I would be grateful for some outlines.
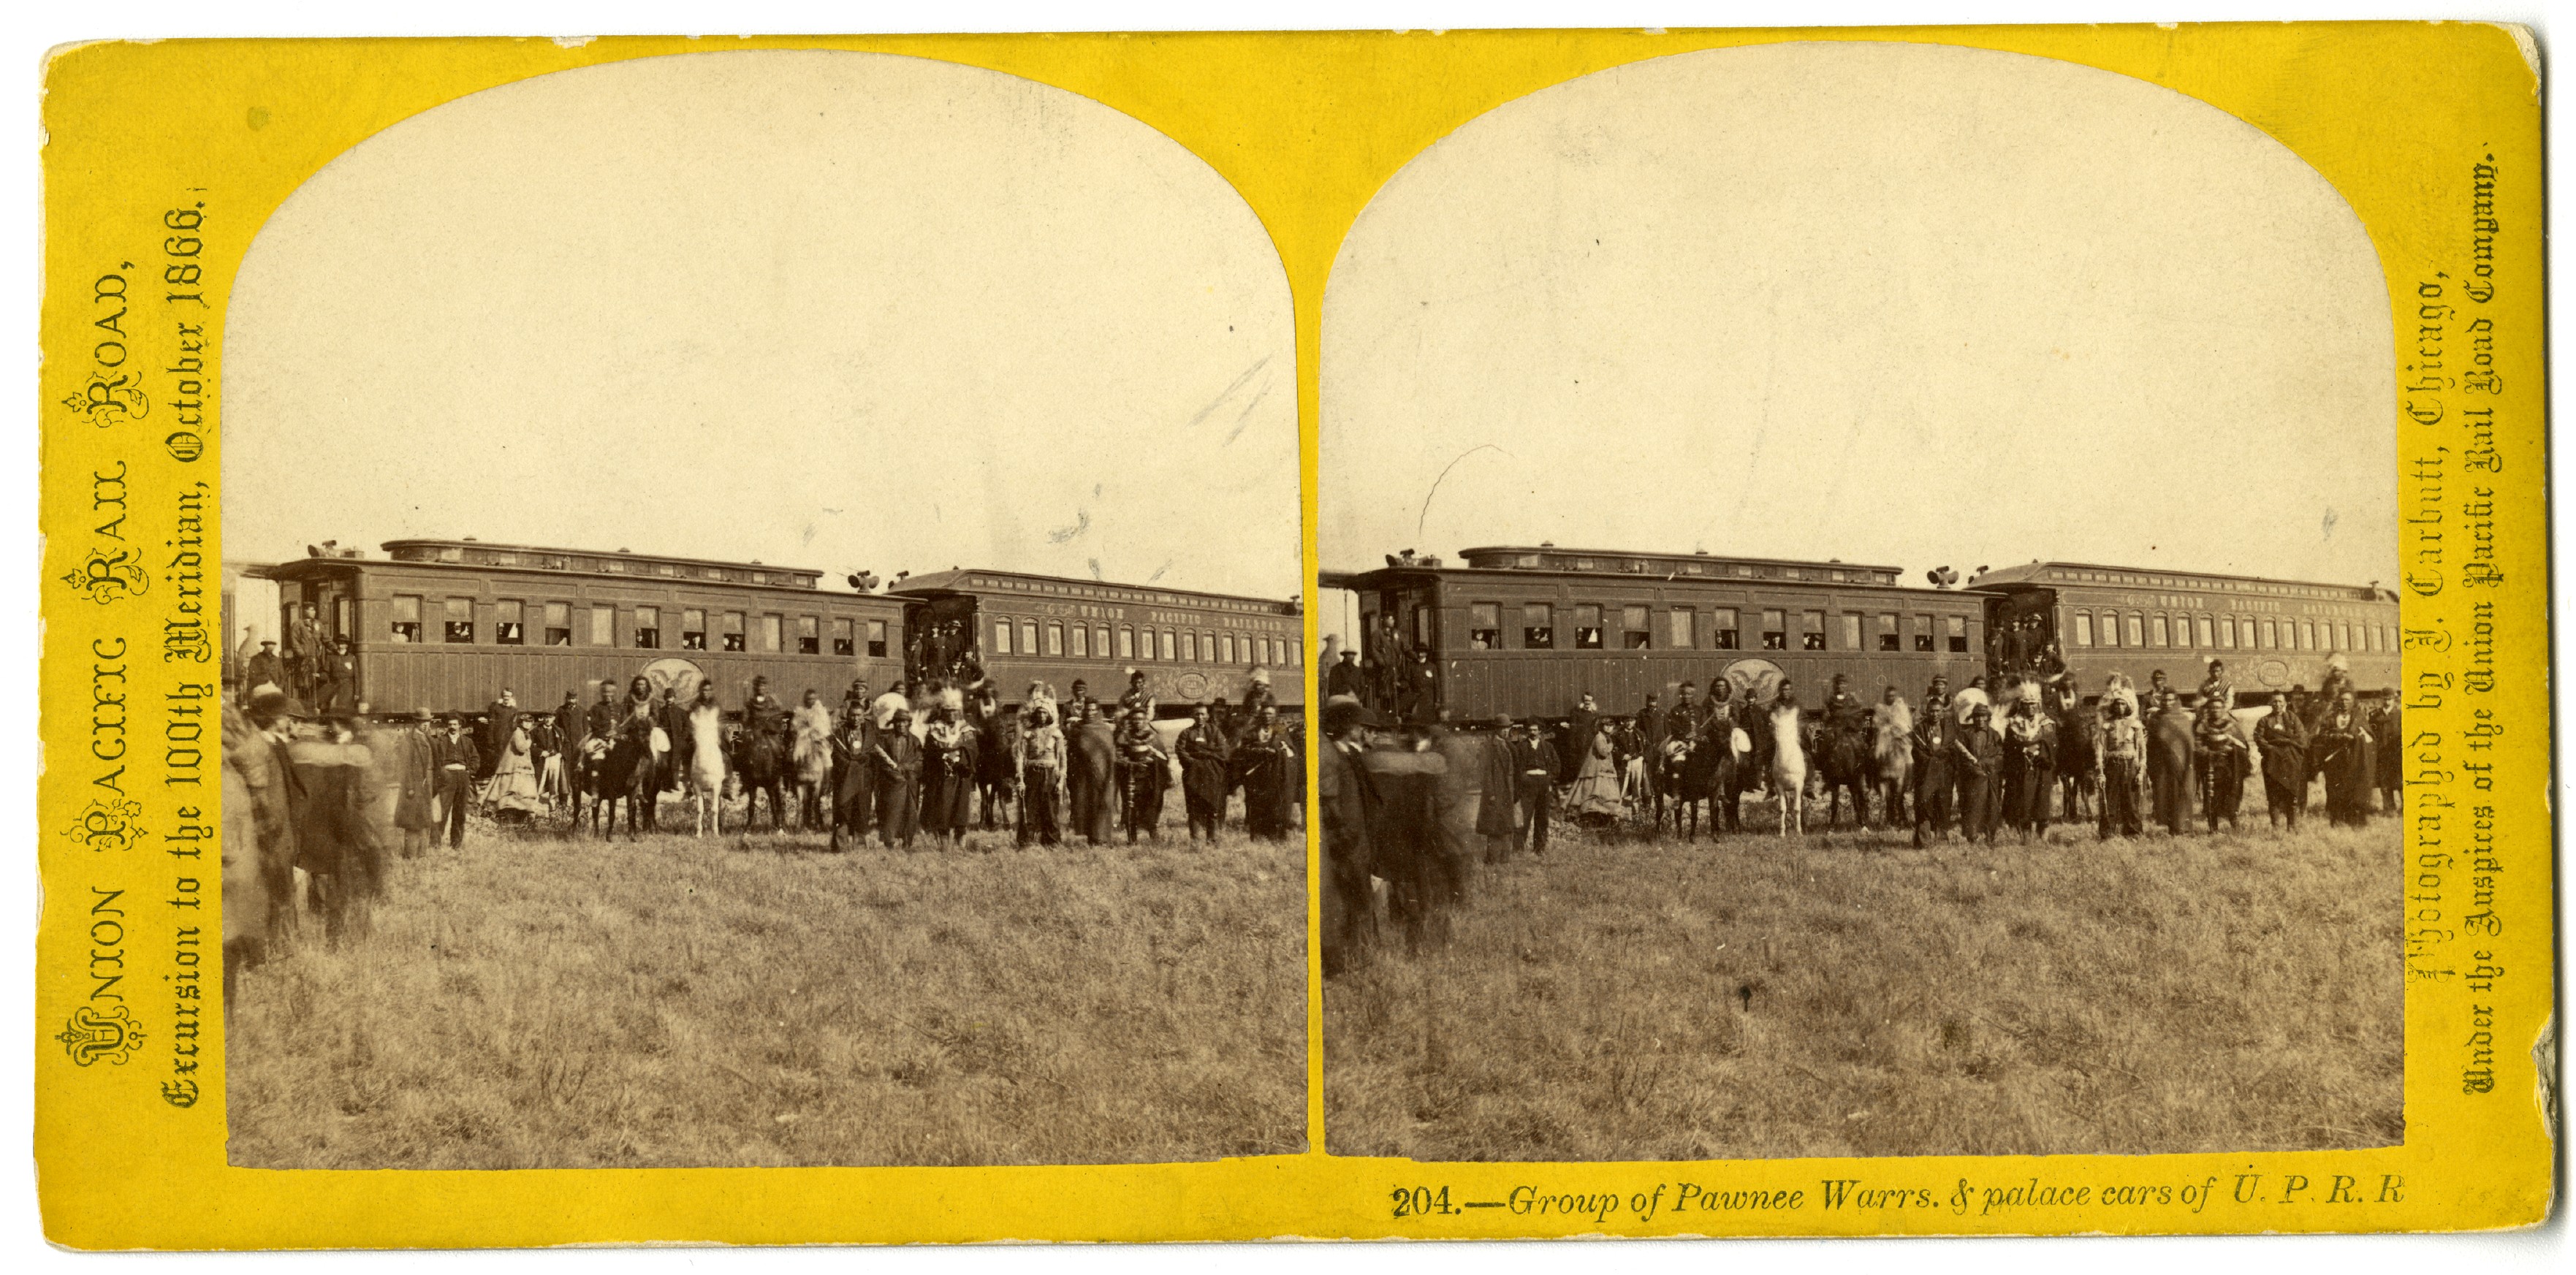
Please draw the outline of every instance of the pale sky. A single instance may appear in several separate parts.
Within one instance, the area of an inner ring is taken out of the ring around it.
[[[1281,598],[1298,591],[1300,515],[1290,296],[1277,253],[1254,214],[1214,171],[1154,129],[1080,96],[989,71],[883,54],[759,51],[658,57],[548,75],[462,98],[395,125],[351,150],[304,184],[264,227],[241,270],[226,332],[224,555],[238,560],[300,556],[306,543],[438,536],[741,559],[884,575],[980,565]]]
[[[2243,121],[2143,81],[2037,57],[1927,45],[1796,43],[1670,56],[1593,74],[1503,105],[1432,146],[1385,185],[1345,241],[1324,302],[1320,523],[1324,567],[1365,567],[1404,547],[1447,556],[1470,544],[1531,543],[1895,563],[1918,585],[1926,568],[2065,559],[2359,583],[2396,578],[2393,364],[2388,296],[2371,244],[2350,209],[2314,170]]]

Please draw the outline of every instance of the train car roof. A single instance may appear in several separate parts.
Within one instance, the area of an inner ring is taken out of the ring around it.
[[[1643,563],[1664,569],[1640,569],[1629,566],[1492,566],[1448,563],[1402,562],[1360,571],[1319,571],[1319,583],[1326,588],[1357,589],[1403,579],[1458,579],[1497,580],[1523,578],[1609,580],[1645,583],[1693,583],[1710,585],[1803,588],[1817,585],[1874,591],[1959,596],[1958,589],[1937,589],[1901,583],[1900,568],[1874,564],[1706,556],[1642,555],[1552,549],[1525,551],[1613,561],[1622,564]],[[1469,553],[1501,553],[1505,550],[1479,549]]]
[[[409,539],[385,542],[388,558],[369,558],[348,549],[242,570],[256,579],[295,580],[331,569],[413,569],[473,575],[510,574],[589,580],[625,581],[773,592],[809,598],[858,599],[882,596],[819,588],[820,570],[740,562],[458,540]]]
[[[1219,608],[1282,616],[1300,614],[1297,601],[1161,588],[988,568],[956,568],[946,571],[907,576],[888,587],[889,594],[904,595],[1012,593],[1179,606],[1205,606],[1211,603],[1236,603],[1242,606]]]
[[[1719,576],[1705,568],[1716,566],[1855,572],[1896,577],[1903,568],[1888,565],[1730,555],[1610,549],[1567,548],[1544,542],[1534,546],[1477,546],[1458,551],[1470,569],[1560,570],[1590,573],[1652,576],[1659,574]],[[1611,559],[1622,565],[1612,567],[1571,565],[1578,561],[1597,563]],[[1538,565],[1523,565],[1524,559],[1539,558]]]
[[[2323,596],[2348,600],[2395,601],[2395,592],[2372,585],[2366,586],[2215,573],[2157,570],[2077,562],[2039,561],[1989,570],[1960,586],[1964,589],[1998,591],[2000,586],[2102,585],[2131,588],[2182,588],[2217,592],[2280,595],[2286,591],[2316,591],[2292,596]]]

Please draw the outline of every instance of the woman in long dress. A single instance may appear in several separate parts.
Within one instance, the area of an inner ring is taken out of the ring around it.
[[[515,724],[492,777],[485,786],[482,796],[485,807],[506,820],[519,821],[546,808],[537,782],[529,724],[523,715]]]
[[[1624,811],[1623,793],[1613,743],[1606,729],[1596,727],[1580,762],[1568,801],[1568,808],[1581,826],[1594,829],[1605,828],[1616,822]]]

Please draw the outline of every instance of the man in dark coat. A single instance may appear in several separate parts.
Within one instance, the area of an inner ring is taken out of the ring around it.
[[[451,713],[444,721],[444,731],[432,740],[431,764],[437,773],[437,794],[442,806],[441,820],[445,827],[451,849],[461,847],[472,780],[481,768],[481,760],[474,739],[465,732],[463,719]],[[437,831],[433,827],[431,841],[436,841]]]
[[[1297,766],[1295,751],[1279,727],[1276,708],[1265,708],[1235,745],[1229,760],[1230,775],[1244,790],[1248,832],[1257,839],[1283,841],[1288,835],[1295,788],[1302,788],[1302,768]]]
[[[1203,705],[1193,713],[1193,725],[1183,730],[1174,745],[1181,764],[1185,807],[1191,839],[1214,841],[1224,820],[1230,750],[1225,739],[1210,725],[1211,711]]]
[[[874,782],[871,751],[874,737],[872,720],[862,704],[860,712],[845,716],[834,738],[835,765],[833,774],[831,846],[836,853],[849,843],[863,844],[871,828],[871,799]]]
[[[1356,699],[1365,697],[1366,677],[1359,665],[1357,652],[1345,650],[1341,653],[1339,661],[1326,672],[1325,691],[1328,699],[1346,696]]]
[[[1914,819],[1913,845],[1924,846],[1927,832],[1935,839],[1948,839],[1954,797],[1957,787],[1955,755],[1958,723],[1948,710],[1945,696],[1941,709],[1917,715],[1912,740],[1912,768]]]
[[[2308,783],[2308,733],[2305,723],[2284,698],[2276,696],[2269,712],[2257,723],[2254,740],[2260,752],[2268,821],[2273,827],[2286,826],[2294,830],[2305,805]]]
[[[1959,810],[1964,835],[1971,843],[1981,837],[1992,844],[2000,819],[1998,793],[2004,750],[2001,738],[1991,727],[1991,713],[1986,704],[1973,707],[1969,723],[1958,731],[1951,754],[1959,781]]]
[[[2170,834],[2179,835],[2190,819],[2192,778],[2195,749],[2194,721],[2190,711],[2181,707],[2178,696],[2163,686],[2160,673],[2157,686],[2141,702],[2161,704],[2163,708],[2142,712],[2145,719],[2148,776],[2152,790],[2152,822],[2163,825]]]
[[[871,802],[882,846],[910,848],[917,831],[922,763],[921,743],[911,732],[911,713],[907,710],[895,710],[887,727],[876,732],[868,752],[873,790]]]
[[[487,709],[479,734],[479,744],[482,768],[475,776],[479,779],[488,779],[502,752],[507,748],[518,711],[513,691],[505,688]]]
[[[1522,820],[1514,835],[1514,849],[1527,849],[1543,858],[1547,845],[1555,777],[1562,767],[1556,750],[1538,723],[1527,723],[1514,729],[1510,736],[1510,751]]]
[[[361,935],[367,931],[366,899],[376,890],[371,871],[381,863],[380,845],[365,815],[365,773],[371,757],[368,749],[337,728],[301,727],[286,752],[295,777],[290,814],[295,827],[296,867],[306,872],[315,908],[324,919],[326,937],[335,942],[352,930]]]
[[[2393,695],[2376,706],[2368,718],[2367,725],[2376,749],[2375,775],[2380,795],[2380,809],[2383,814],[2394,815],[2400,812],[2402,804],[2404,754],[2405,741],[2401,733],[2400,706]]]
[[[402,791],[397,801],[395,823],[400,832],[400,855],[404,858],[418,858],[436,838],[437,821],[434,799],[439,789],[439,769],[436,763],[435,733],[425,712],[408,720],[395,723],[384,744],[396,749]]]
[[[690,732],[688,724],[688,707],[677,701],[675,683],[667,683],[661,688],[655,711],[655,725],[662,730],[668,749],[656,761],[660,768],[657,790],[678,790],[684,785],[686,745]]]
[[[1141,706],[1124,712],[1113,736],[1118,749],[1118,776],[1121,812],[1120,821],[1132,846],[1140,833],[1157,842],[1164,795],[1169,783],[1169,756],[1165,753],[1145,707]]]
[[[1365,731],[1375,719],[1355,698],[1327,703],[1323,724],[1328,742],[1319,762],[1318,782],[1322,836],[1321,949],[1325,977],[1335,977],[1362,964],[1376,932],[1374,890],[1371,881],[1374,863],[1368,840],[1369,775],[1358,763]]]
[[[1564,770],[1560,774],[1558,783],[1571,783],[1580,764],[1580,758],[1588,752],[1598,731],[1599,714],[1593,697],[1589,692],[1581,694],[1576,706],[1569,715],[1569,738],[1571,746],[1563,751]]]
[[[248,658],[240,686],[241,701],[247,705],[254,691],[263,685],[275,687],[282,691],[286,689],[287,673],[283,662],[276,652],[277,643],[273,640],[263,640],[257,653]]]
[[[611,679],[602,679],[599,684],[599,699],[589,709],[584,719],[584,732],[586,736],[608,742],[614,742],[619,720],[619,711],[616,701],[616,687]]]
[[[1418,728],[1410,728],[1402,746],[1365,749],[1351,758],[1366,776],[1362,786],[1367,842],[1373,873],[1388,883],[1388,919],[1405,933],[1409,952],[1448,938],[1448,871],[1441,848],[1441,790],[1446,778],[1446,758],[1429,747]]]

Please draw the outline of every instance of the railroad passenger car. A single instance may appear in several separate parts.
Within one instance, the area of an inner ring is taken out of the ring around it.
[[[2071,673],[2086,699],[2096,697],[2111,671],[2127,671],[2142,688],[2156,667],[2189,699],[2194,699],[2209,659],[2225,660],[2241,703],[2299,687],[2312,691],[2322,686],[2330,657],[2344,655],[2357,688],[2365,697],[2395,693],[2401,673],[2398,596],[2375,585],[2357,586],[2061,562],[2037,562],[1986,571],[1962,587],[1992,598],[1990,662],[1999,670],[2019,670],[2056,661]]]
[[[1493,717],[1561,719],[1586,691],[1605,714],[1630,714],[1649,692],[1668,707],[1680,682],[1731,681],[1737,698],[1769,699],[1783,677],[1795,682],[1808,708],[1819,706],[1834,673],[1848,674],[1855,692],[1874,699],[1885,684],[1918,702],[1933,675],[1946,675],[1954,688],[1985,671],[1986,595],[1901,586],[1897,567],[1839,562],[1564,549],[1543,545],[1467,548],[1463,567],[1399,560],[1380,570],[1326,573],[1323,584],[1358,592],[1366,659],[1373,665],[1427,651],[1436,670],[1425,709],[1462,722]]]
[[[1093,696],[1113,703],[1126,687],[1130,668],[1144,672],[1161,716],[1187,716],[1190,706],[1219,699],[1240,704],[1256,670],[1265,670],[1283,714],[1296,715],[1303,701],[1303,623],[1301,603],[976,568],[909,576],[887,591],[907,604],[908,630],[917,636],[912,665],[925,676],[956,668],[961,656],[983,668],[1004,704],[1017,704],[1033,682],[1049,682],[1062,697],[1076,679],[1085,680]]]
[[[313,602],[323,635],[350,639],[357,662],[356,688],[338,706],[382,713],[418,710],[480,714],[508,687],[526,710],[551,710],[570,689],[589,703],[603,679],[621,686],[638,673],[691,697],[700,678],[713,678],[727,707],[738,708],[754,676],[766,676],[772,694],[792,705],[808,687],[834,705],[854,677],[883,690],[903,674],[905,603],[901,598],[820,590],[820,571],[758,563],[488,543],[472,540],[405,539],[384,543],[385,559],[321,555],[277,564],[257,573],[276,582],[281,632],[289,632],[302,603]]]

